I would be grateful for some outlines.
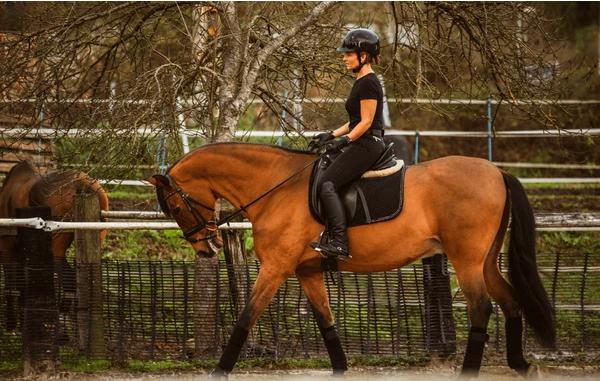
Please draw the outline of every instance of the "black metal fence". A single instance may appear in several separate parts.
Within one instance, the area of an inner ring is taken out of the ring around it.
[[[196,283],[194,275],[196,264],[188,262],[105,261],[100,265],[80,266],[76,271],[87,276],[77,276],[79,289],[83,278],[90,283],[88,289],[93,289],[91,272],[101,272],[101,294],[88,299],[90,303],[81,303],[81,291],[75,292],[75,272],[63,264],[46,270],[54,275],[54,300],[46,301],[45,328],[54,331],[49,343],[58,357],[85,356],[119,359],[157,359],[170,358],[187,359],[199,356],[213,358],[218,357],[241,309],[247,300],[258,271],[258,263],[234,267],[221,262],[214,265],[214,285]],[[326,277],[330,299],[343,345],[349,355],[370,355],[404,357],[426,356],[433,351],[442,352],[464,351],[468,325],[464,300],[450,268],[453,312],[448,311],[449,303],[430,303],[428,294],[448,281],[440,277],[432,277],[428,265],[417,263],[393,271],[369,274],[335,273]],[[600,254],[585,253],[580,255],[552,254],[537,255],[542,279],[555,307],[558,333],[558,350],[564,352],[596,352],[600,350]],[[292,277],[283,285],[251,334],[243,353],[245,357],[306,358],[327,356],[308,303],[296,279]],[[23,328],[37,315],[28,310],[26,286],[34,271],[29,264],[4,264],[0,279],[0,359],[19,359],[23,354]],[[503,317],[496,306],[488,330],[491,337],[488,347],[500,353],[504,350]],[[543,352],[527,331],[526,347],[528,351]],[[215,302],[212,311],[198,302],[198,295]],[[90,337],[101,334],[100,348],[90,348]],[[231,292],[232,281],[236,284],[237,295]],[[441,324],[445,329],[434,329]]]

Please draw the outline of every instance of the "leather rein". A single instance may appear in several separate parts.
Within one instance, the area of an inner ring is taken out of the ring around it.
[[[207,221],[198,211],[193,205],[201,207],[212,212],[214,217],[215,209],[193,198],[178,185],[173,178],[167,174],[165,175],[174,189],[173,191],[164,196],[164,201],[175,195],[179,195],[189,212],[193,215],[196,220],[196,225],[183,232],[183,238],[191,243],[195,243],[209,240],[215,237],[219,226],[226,223],[229,223],[231,219],[243,212],[246,213],[248,208],[277,189],[320,159],[320,155],[316,158],[297,171],[250,202],[241,206],[228,216],[218,220],[212,219]],[[205,229],[208,230],[210,234],[203,238],[199,239],[193,238],[192,235]],[[207,256],[212,257],[214,253]]]

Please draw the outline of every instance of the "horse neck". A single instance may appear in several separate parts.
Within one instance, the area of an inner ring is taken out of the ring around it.
[[[195,160],[187,160],[182,164],[184,172],[195,178],[201,177],[207,180],[212,191],[219,197],[225,199],[237,208],[248,204],[299,170],[315,158],[310,155],[290,152],[266,146],[240,145],[233,144],[213,147],[221,149],[208,149],[198,154],[203,159]],[[268,203],[271,195],[265,197],[248,209],[247,216],[251,221],[256,220],[264,204]],[[282,187],[294,186],[310,173],[310,169],[305,169],[300,175],[292,179]]]

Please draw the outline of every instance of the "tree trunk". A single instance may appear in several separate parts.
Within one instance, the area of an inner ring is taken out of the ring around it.
[[[218,273],[218,256],[210,258],[197,257],[195,264],[194,279],[194,287],[193,318],[194,324],[195,356],[199,358],[213,357],[219,353],[221,348],[220,342],[219,309],[220,287]]]

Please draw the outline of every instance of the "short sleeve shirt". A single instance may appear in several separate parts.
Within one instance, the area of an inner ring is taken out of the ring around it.
[[[370,73],[356,80],[346,101],[345,106],[349,116],[349,128],[350,132],[360,121],[361,119],[360,100],[373,99],[377,100],[377,105],[375,115],[372,124],[370,128],[375,129],[383,129],[383,92],[382,87],[375,73]]]

